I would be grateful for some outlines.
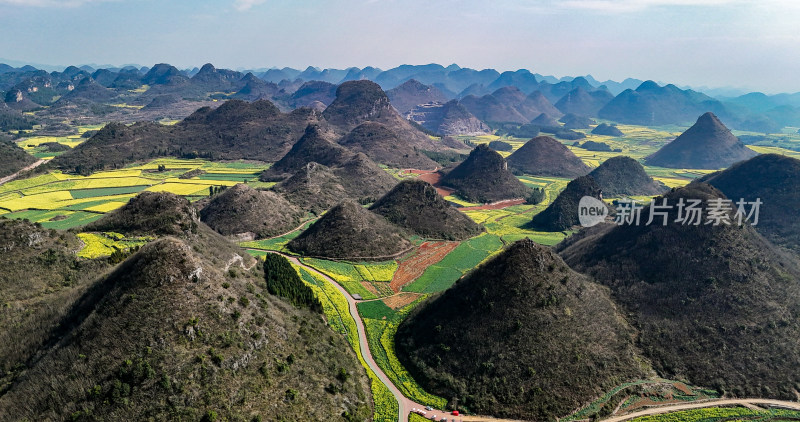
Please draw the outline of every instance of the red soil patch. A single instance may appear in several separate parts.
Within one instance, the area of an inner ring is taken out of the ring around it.
[[[632,413],[637,410],[648,407],[661,406],[673,404],[685,403],[684,402],[670,398],[663,400],[656,401],[648,397],[635,402],[627,408],[621,413],[627,414]]]
[[[512,206],[519,205],[525,203],[525,199],[514,199],[510,200],[504,200],[489,204],[485,204],[480,206],[466,207],[458,208],[462,211],[477,210],[492,210],[501,209]]]
[[[442,176],[440,173],[436,172],[430,172],[426,173],[421,173],[418,177],[418,179],[425,181],[433,185],[434,185],[438,184],[441,180]]]
[[[396,310],[408,305],[418,299],[422,295],[417,293],[401,293],[388,297],[382,300],[387,306],[394,310]]]
[[[375,295],[375,296],[380,297],[381,295],[377,290],[371,283],[362,280],[361,284],[364,288]]]
[[[678,382],[673,384],[674,388],[675,388],[684,394],[691,396],[696,394],[683,383]]]
[[[425,242],[406,259],[399,263],[398,269],[395,273],[390,285],[391,289],[396,293],[400,291],[404,285],[408,284],[422,275],[426,268],[440,261],[460,243],[458,242],[448,242],[441,241],[437,242]]]
[[[416,175],[428,174],[432,172],[428,170],[426,170],[412,169],[409,169],[402,171],[401,174],[418,174]]]
[[[442,174],[435,172],[429,172],[425,173],[416,173],[421,175],[417,178],[427,182],[434,186],[442,197],[452,195],[456,190],[452,189],[439,186],[439,183],[442,177]]]

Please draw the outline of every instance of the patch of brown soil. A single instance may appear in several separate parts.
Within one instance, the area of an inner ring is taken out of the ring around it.
[[[398,269],[395,273],[390,286],[394,292],[399,292],[403,286],[420,277],[427,267],[440,261],[460,243],[439,241],[437,242],[425,242],[418,248],[406,259],[400,262]]]
[[[677,382],[673,384],[674,388],[675,388],[681,392],[686,395],[695,395],[695,394],[689,387],[682,383],[678,382]]]
[[[378,291],[371,283],[366,281],[362,281],[361,284],[366,290],[378,297],[382,296],[381,295]]]
[[[429,172],[425,173],[416,173],[421,175],[417,178],[427,182],[434,186],[442,197],[452,195],[456,190],[440,186],[439,187],[439,183],[442,177],[442,174],[437,172]]]
[[[422,295],[417,293],[400,293],[383,299],[384,304],[391,308],[391,309],[396,310],[408,305],[418,299]]]

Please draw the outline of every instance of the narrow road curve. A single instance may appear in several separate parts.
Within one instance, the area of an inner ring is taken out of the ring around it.
[[[604,419],[603,422],[621,422],[639,417],[659,414],[676,412],[677,411],[719,406],[734,405],[746,406],[751,405],[771,405],[800,410],[800,403],[796,402],[766,399],[721,399],[719,400],[711,400],[698,403],[682,404],[651,408],[649,409],[620,416]]]
[[[399,410],[399,421],[404,422],[408,422],[408,414],[413,407],[422,408],[423,406],[407,399],[395,386],[376,363],[369,348],[363,323],[358,312],[356,304],[357,303],[347,291],[331,278],[315,269],[304,264],[295,257],[275,252],[271,252],[282,255],[296,265],[316,274],[320,276],[342,293],[348,302],[350,314],[356,322],[356,325],[360,349],[365,361],[370,368],[376,375],[388,388],[398,402]]]
[[[301,262],[296,257],[273,251],[267,251],[273,253],[283,256],[296,265],[308,271],[318,275],[337,289],[344,296],[348,303],[350,314],[356,322],[357,331],[361,353],[370,369],[374,372],[381,382],[385,384],[397,401],[399,409],[399,422],[408,422],[408,416],[412,409],[424,409],[424,405],[413,401],[405,397],[376,363],[369,348],[364,325],[357,309],[357,302],[343,287],[330,277]],[[479,416],[459,416],[457,420],[464,421],[512,422],[520,422],[518,421]],[[440,417],[450,414],[447,411],[436,409],[427,412],[427,417],[435,414]]]
[[[20,173],[33,169],[44,163],[48,161],[42,159],[30,165],[11,175],[0,178],[0,185],[2,185],[17,178]]]
[[[268,240],[278,238],[292,233],[300,229],[307,224],[307,223],[317,221],[318,217],[317,218],[307,219],[309,220],[304,220],[300,225],[285,233],[266,238],[260,239],[261,240]]]

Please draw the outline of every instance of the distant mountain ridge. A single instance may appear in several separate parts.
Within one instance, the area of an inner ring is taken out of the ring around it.
[[[49,72],[31,66],[17,67],[0,65],[0,91],[6,104],[20,111],[35,110],[54,119],[80,104],[80,112],[98,118],[110,113],[121,116],[159,116],[153,108],[140,112],[123,109],[92,107],[88,104],[147,106],[158,96],[175,95],[183,102],[192,102],[236,98],[248,100],[268,99],[285,111],[299,107],[310,107],[321,111],[334,100],[337,86],[350,81],[370,80],[389,92],[393,105],[403,114],[422,104],[458,100],[483,123],[509,121],[526,123],[542,112],[556,118],[565,113],[602,118],[629,124],[645,125],[686,124],[696,115],[710,111],[724,119],[734,129],[776,134],[784,126],[800,126],[800,93],[769,95],[756,92],[735,97],[709,96],[717,91],[700,92],[672,85],[634,79],[598,81],[590,75],[558,78],[534,73],[526,69],[502,72],[492,69],[477,70],[453,65],[404,65],[385,70],[372,67],[337,69],[322,69],[310,66],[303,70],[289,68],[234,71],[215,67],[208,62],[199,68],[181,70],[167,63],[159,63],[149,67],[111,67],[73,66]],[[82,81],[90,77],[98,84],[91,89],[90,102],[69,100]],[[521,99],[510,91],[516,90],[528,100]],[[189,110],[180,112],[179,118],[189,115]],[[473,123],[467,131],[477,133]],[[40,109],[54,106],[50,111]]]

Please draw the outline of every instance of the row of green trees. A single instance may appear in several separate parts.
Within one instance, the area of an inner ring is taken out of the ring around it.
[[[285,257],[277,254],[267,254],[263,265],[265,276],[267,289],[270,294],[285,298],[296,307],[303,308],[308,308],[315,312],[323,312],[322,306],[318,299],[314,296],[312,289],[303,283],[297,272]]]

